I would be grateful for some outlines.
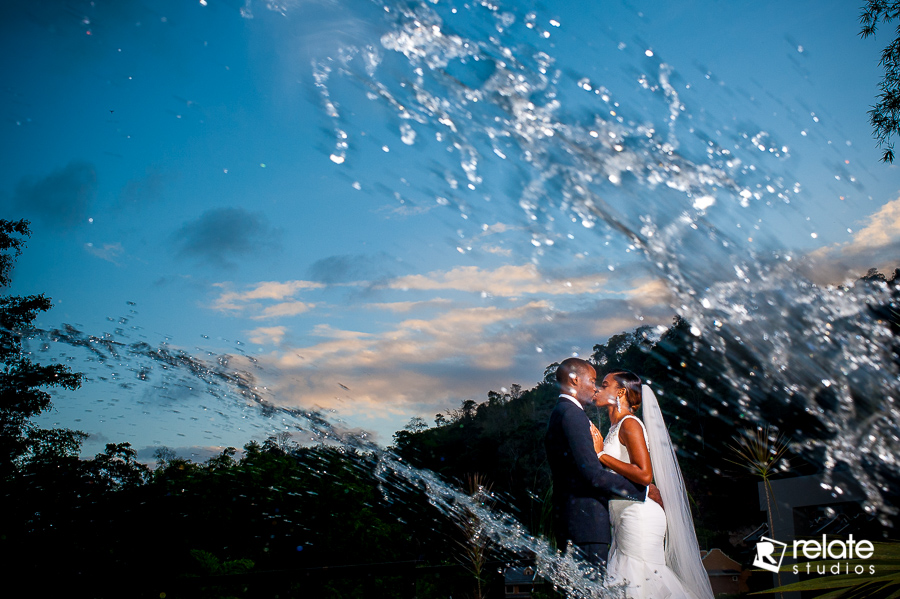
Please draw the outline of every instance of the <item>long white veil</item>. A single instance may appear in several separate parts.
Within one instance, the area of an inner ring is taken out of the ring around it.
[[[642,385],[643,420],[646,427],[654,479],[662,497],[666,514],[667,529],[665,554],[667,564],[690,591],[699,599],[713,599],[713,594],[708,575],[701,562],[699,548],[681,471],[656,397],[650,386]]]

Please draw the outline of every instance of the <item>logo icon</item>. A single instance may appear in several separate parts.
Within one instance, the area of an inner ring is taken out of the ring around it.
[[[767,537],[761,537],[761,539],[756,545],[756,555],[752,565],[772,572],[777,573],[780,567],[787,548],[786,544]]]

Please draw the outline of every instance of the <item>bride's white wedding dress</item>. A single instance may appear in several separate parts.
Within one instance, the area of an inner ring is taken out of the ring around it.
[[[612,541],[607,568],[610,585],[625,584],[627,597],[635,599],[699,599],[686,589],[671,569],[666,565],[664,543],[666,528],[666,516],[664,510],[654,501],[648,499],[643,502],[624,500],[613,500],[608,503],[612,528]],[[619,426],[627,419],[632,418],[640,423],[646,440],[647,434],[642,422],[633,416],[626,416],[611,428],[604,440],[603,453],[630,464],[630,457],[626,448],[618,439]]]
[[[609,585],[625,585],[626,596],[631,599],[712,599],[713,595],[707,574],[700,561],[699,550],[680,470],[655,397],[649,387],[644,386],[642,401],[650,432],[641,420],[629,415],[612,427],[605,438],[603,452],[623,462],[631,463],[627,449],[618,439],[619,426],[628,418],[634,418],[641,425],[651,458],[655,481],[661,492],[666,511],[651,499],[641,502],[626,500],[613,500],[608,503],[612,528],[612,541],[607,567]],[[667,514],[672,520],[667,522]]]

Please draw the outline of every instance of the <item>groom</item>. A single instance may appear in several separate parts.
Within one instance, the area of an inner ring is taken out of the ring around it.
[[[597,458],[590,430],[590,422],[583,408],[591,403],[596,392],[596,371],[587,361],[577,358],[568,358],[559,365],[556,376],[560,391],[559,401],[551,414],[545,439],[545,447],[552,474],[553,486],[553,514],[554,530],[560,547],[571,541],[583,559],[593,564],[605,564],[609,550],[610,536],[610,523],[607,505],[609,499],[622,498],[643,501],[647,494],[647,487],[635,484],[620,475],[604,469]]]

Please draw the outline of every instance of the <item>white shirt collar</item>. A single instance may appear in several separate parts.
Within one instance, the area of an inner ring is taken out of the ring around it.
[[[567,394],[560,394],[559,397],[568,399],[568,400],[572,401],[576,405],[583,410],[584,410],[584,406],[574,397],[571,396]]]

